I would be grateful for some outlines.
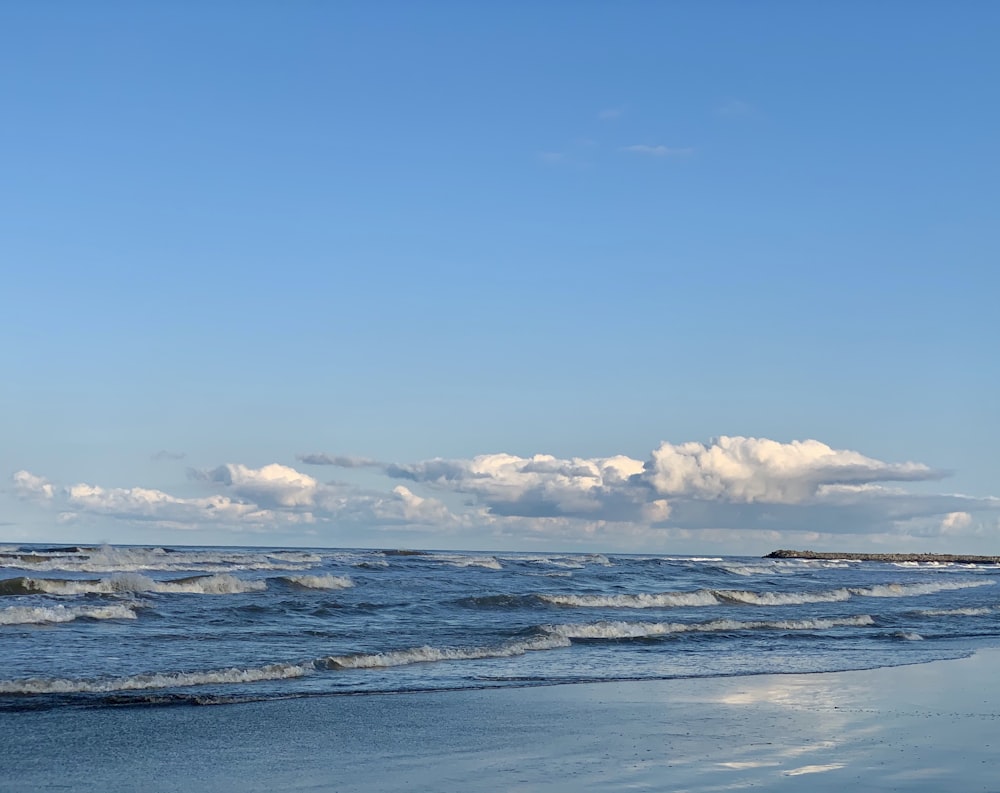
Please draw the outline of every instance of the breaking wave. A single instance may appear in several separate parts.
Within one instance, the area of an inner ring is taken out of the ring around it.
[[[699,590],[691,592],[672,592],[649,594],[589,595],[538,595],[539,599],[552,605],[589,608],[658,608],[707,606],[718,605],[720,601],[712,590]]]
[[[321,660],[328,668],[355,669],[395,667],[412,664],[444,661],[501,658],[523,655],[528,652],[548,650],[571,646],[570,638],[554,634],[549,634],[522,640],[513,640],[500,645],[490,647],[458,648],[441,648],[426,646],[382,653],[359,654],[336,656],[330,656]]]
[[[59,551],[50,550],[46,552],[10,554],[3,561],[6,565],[36,572],[59,571],[87,573],[170,572],[198,571],[204,573],[222,573],[243,570],[306,570],[322,562],[322,557],[314,553],[296,551],[238,552],[186,550],[182,551],[160,548],[113,547],[105,546],[98,548],[76,548]]]
[[[132,676],[102,679],[80,679],[38,678],[0,681],[0,694],[49,694],[102,693],[221,684],[239,684],[301,677],[315,671],[315,663],[303,664],[273,664],[257,668],[240,669],[234,668],[202,672],[177,672],[142,674]]]
[[[996,609],[987,607],[969,607],[971,608],[928,609],[915,612],[922,616],[981,616],[996,613]]]
[[[300,575],[283,577],[282,580],[291,584],[310,589],[319,589],[328,590],[349,588],[354,586],[354,582],[348,577],[329,574],[322,575]]]
[[[266,581],[241,579],[229,574],[219,574],[162,581],[158,581],[137,573],[123,573],[104,579],[82,580],[32,578],[22,577],[0,580],[0,595],[52,594],[61,595],[141,593],[139,592],[206,594],[216,595],[245,593],[266,590]]]
[[[874,625],[874,619],[869,615],[860,615],[851,617],[826,619],[757,621],[716,620],[699,623],[636,622],[608,621],[585,624],[570,624],[541,626],[545,632],[570,639],[606,639],[610,640],[640,638],[692,632],[725,632],[759,630],[782,630],[789,631],[826,630],[839,627],[857,627]]]
[[[933,594],[938,592],[965,589],[993,585],[994,581],[986,580],[972,580],[974,581],[934,582],[911,584],[888,584],[865,587],[850,588],[851,593],[859,596],[889,598]]]
[[[948,582],[905,584],[888,584],[865,587],[846,587],[828,590],[796,592],[759,592],[743,590],[726,590],[706,589],[687,592],[675,592],[605,595],[578,595],[542,594],[537,596],[539,600],[555,605],[585,608],[663,608],[713,606],[725,603],[759,606],[778,606],[845,601],[855,597],[910,597],[945,591],[992,585],[992,581],[977,580]]]
[[[435,555],[433,558],[438,559],[452,566],[461,568],[472,567],[477,567],[495,570],[502,570],[503,566],[496,558],[491,556],[484,557]]]
[[[113,605],[98,607],[71,607],[57,605],[48,607],[15,606],[0,609],[0,625],[63,623],[81,619],[103,620],[114,619],[136,619],[137,615],[132,608],[122,605]]]

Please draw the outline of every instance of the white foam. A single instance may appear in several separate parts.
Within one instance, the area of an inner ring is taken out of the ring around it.
[[[219,684],[235,684],[302,677],[315,671],[314,663],[301,664],[273,664],[262,667],[245,669],[235,668],[202,672],[187,672],[155,673],[105,679],[66,679],[38,678],[0,681],[0,694],[106,693]]]
[[[606,621],[584,624],[547,625],[542,628],[549,633],[571,639],[615,639],[638,638],[689,632],[713,632],[759,630],[825,630],[838,627],[853,627],[874,625],[874,619],[869,615],[859,615],[854,617],[826,619],[755,621],[717,620],[699,623],[683,623]]]
[[[949,581],[908,584],[893,583],[866,587],[853,587],[849,589],[851,593],[858,596],[887,598],[898,597],[906,597],[937,593],[943,591],[957,590],[992,585],[994,581],[984,580]]]
[[[981,616],[991,614],[995,612],[995,608],[981,607],[979,608],[962,608],[921,610],[915,613],[925,616]]]
[[[840,589],[810,592],[759,592],[735,590],[720,590],[716,593],[723,599],[754,606],[776,606],[828,602],[839,602],[849,600],[852,592],[845,588]]]
[[[501,563],[496,558],[492,557],[447,556],[439,555],[434,557],[443,561],[450,565],[461,568],[472,567],[478,567],[495,570],[503,570]]]
[[[690,592],[678,592],[607,595],[538,595],[539,599],[555,605],[589,608],[658,608],[719,605],[719,600],[709,589]]]
[[[158,581],[138,573],[124,573],[98,580],[25,579],[25,587],[35,591],[65,595],[94,594],[110,594],[134,592],[179,593],[222,595],[266,590],[266,582],[259,580],[244,580],[229,574],[220,574],[167,581]]]
[[[348,669],[393,667],[412,664],[446,661],[512,657],[522,655],[528,652],[548,650],[570,646],[569,638],[556,635],[547,635],[529,639],[512,641],[492,647],[456,648],[441,648],[425,646],[383,653],[331,656],[323,660],[329,666]]]
[[[244,570],[306,570],[322,562],[322,557],[312,553],[289,551],[266,552],[168,551],[162,548],[139,548],[104,546],[98,549],[69,554],[46,553],[35,559],[10,560],[8,566],[40,572],[57,570],[71,572],[98,573],[120,573],[149,571],[174,572],[196,571],[206,573],[220,573]],[[32,556],[24,552],[22,556]]]
[[[99,620],[116,619],[136,619],[137,615],[133,609],[123,605],[113,605],[98,607],[71,607],[57,605],[49,607],[14,606],[0,609],[0,625],[63,623],[83,618]]]
[[[312,589],[332,590],[349,588],[354,586],[354,582],[348,577],[326,574],[324,575],[298,575],[285,577],[287,581],[300,586]]]

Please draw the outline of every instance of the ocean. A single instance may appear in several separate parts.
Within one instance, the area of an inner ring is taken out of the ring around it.
[[[89,547],[0,546],[0,712],[252,702],[264,700],[634,680],[865,669],[968,656],[980,648],[1000,646],[1000,566],[614,554],[115,546]]]

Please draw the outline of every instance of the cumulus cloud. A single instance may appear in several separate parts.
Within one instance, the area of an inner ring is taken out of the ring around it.
[[[240,464],[229,463],[208,471],[191,470],[191,477],[198,480],[221,484],[242,498],[264,505],[276,507],[313,507],[320,486],[317,480],[290,467],[274,463],[256,469]]]
[[[377,528],[392,526],[432,526],[442,529],[469,525],[467,518],[456,516],[439,500],[415,494],[405,487],[398,486],[388,493],[373,493],[345,485],[325,484],[291,467],[275,463],[256,468],[237,463],[228,463],[209,470],[190,470],[190,478],[208,488],[224,491],[197,497],[176,496],[157,489],[138,487],[110,488],[84,483],[60,486],[27,471],[19,471],[13,475],[14,490],[22,497],[58,508],[58,521],[67,522],[89,515],[135,522],[152,523],[171,528],[196,529],[207,526],[222,526],[235,530],[278,530],[285,526],[327,521]]]
[[[949,474],[922,463],[885,461],[813,440],[782,442],[764,438],[722,436],[707,443],[661,443],[642,460],[624,455],[591,458],[495,453],[457,459],[436,458],[407,463],[323,453],[301,454],[298,459],[307,464],[371,469],[387,478],[385,490],[365,490],[348,484],[326,483],[281,462],[255,467],[235,462],[189,473],[204,493],[188,498],[145,487],[111,488],[85,483],[61,486],[26,470],[13,474],[13,491],[58,513],[160,523],[184,528],[212,525],[257,531],[308,522],[337,527],[423,529],[435,531],[474,531],[480,536],[560,539],[570,537],[613,545],[650,545],[665,538],[768,537],[790,532],[819,537],[852,534],[883,538],[972,536],[988,530],[987,513],[1000,513],[1000,498],[909,491],[906,483],[936,481]]]
[[[661,443],[644,462],[628,457],[558,459],[544,454],[526,458],[505,454],[482,455],[466,460],[435,459],[409,464],[384,464],[386,475],[473,496],[495,516],[535,518],[566,517],[667,527],[844,532],[886,531],[915,518],[956,512],[998,509],[997,499],[973,499],[965,496],[912,494],[882,483],[939,480],[948,473],[914,462],[890,463],[849,450],[838,450],[816,440],[780,442],[771,439],[723,436],[709,443]]]
[[[797,441],[783,443],[768,439],[722,436],[707,446],[696,442],[675,445],[665,442],[652,453],[645,478],[659,494],[709,500],[723,500],[741,503],[763,502],[785,504],[803,503],[815,498],[822,487],[841,485],[863,485],[886,481],[915,481],[942,478],[945,474],[918,463],[892,464],[873,459],[854,451],[836,450],[816,440]]]
[[[464,460],[437,459],[411,464],[388,464],[384,470],[389,477],[405,479],[476,496],[496,514],[532,517],[576,516],[594,519],[629,520],[641,517],[646,506],[645,494],[627,486],[631,478],[643,472],[643,462],[623,456],[591,459],[578,458],[560,459],[550,455],[537,455],[527,458],[506,454],[487,454]]]
[[[45,501],[54,499],[55,489],[53,484],[43,477],[37,476],[25,470],[19,470],[12,475],[14,491],[20,498]]]

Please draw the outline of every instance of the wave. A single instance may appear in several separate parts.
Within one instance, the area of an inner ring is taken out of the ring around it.
[[[537,595],[540,600],[553,605],[588,608],[654,608],[706,606],[719,605],[720,601],[712,590],[698,590],[690,592],[671,592],[648,594],[588,595]]]
[[[322,575],[299,575],[283,577],[279,580],[301,587],[311,589],[319,589],[328,590],[349,588],[354,586],[354,582],[348,577],[326,574]]]
[[[79,619],[105,620],[112,619],[136,619],[137,615],[132,608],[122,605],[113,605],[98,607],[68,607],[61,605],[47,607],[14,606],[0,609],[0,625],[42,624],[70,622]]]
[[[536,651],[541,651],[567,647],[571,645],[570,638],[552,634],[519,640],[513,640],[494,646],[467,648],[439,648],[425,645],[420,647],[382,653],[358,654],[327,657],[321,661],[327,668],[347,669],[386,668],[421,663],[458,660],[468,660],[513,657]]]
[[[698,623],[637,622],[605,621],[595,623],[552,625],[541,626],[544,632],[570,639],[622,639],[641,638],[691,632],[725,632],[759,630],[826,630],[839,627],[861,627],[873,625],[875,621],[869,614],[843,618],[763,621],[716,620]]]
[[[151,592],[170,594],[177,593],[222,595],[266,590],[266,581],[241,579],[229,574],[206,575],[163,581],[157,581],[141,574],[123,573],[104,579],[79,580],[65,579],[52,579],[21,577],[0,580],[0,595],[54,594],[58,595],[113,594]]]
[[[938,593],[938,592],[980,587],[993,585],[994,581],[986,580],[939,582],[933,582],[910,584],[900,584],[896,583],[863,587],[850,588],[851,593],[859,596],[888,598],[893,597],[903,597]]]
[[[301,677],[314,672],[316,667],[313,662],[302,664],[273,664],[256,668],[233,668],[201,672],[174,672],[154,673],[103,679],[83,679],[37,678],[0,681],[0,694],[17,695],[43,694],[102,693],[221,684],[251,683]]]
[[[910,597],[945,591],[992,585],[992,581],[975,580],[950,582],[878,585],[867,587],[846,587],[828,590],[796,592],[758,592],[745,590],[705,589],[693,591],[607,595],[578,595],[544,594],[535,596],[541,601],[555,605],[585,608],[664,608],[713,606],[726,603],[759,606],[778,606],[845,601],[855,597]]]
[[[46,552],[24,553],[0,560],[7,566],[36,572],[59,571],[83,573],[119,573],[151,571],[170,572],[196,571],[206,573],[221,573],[242,570],[306,570],[322,562],[322,558],[314,553],[294,551],[242,552],[204,551],[191,550],[179,551],[163,548],[144,548],[104,546],[100,548],[74,548],[60,553],[50,549]]]
[[[495,570],[502,570],[504,566],[494,557],[490,556],[484,557],[462,556],[448,556],[439,554],[432,557],[449,565],[462,568],[471,567],[478,567]]]
[[[932,609],[920,610],[914,613],[924,616],[981,616],[996,613],[996,607],[967,607],[965,608],[937,609]]]

